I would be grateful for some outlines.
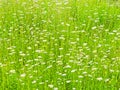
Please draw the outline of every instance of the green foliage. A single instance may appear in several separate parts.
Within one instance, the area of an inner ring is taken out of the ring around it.
[[[107,0],[0,0],[0,90],[119,90],[120,88],[120,41],[120,16],[119,1],[112,1],[108,2]]]

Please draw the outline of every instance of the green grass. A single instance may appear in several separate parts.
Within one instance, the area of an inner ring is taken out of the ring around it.
[[[115,1],[95,0],[0,0],[0,90],[120,90],[120,12],[119,1]]]

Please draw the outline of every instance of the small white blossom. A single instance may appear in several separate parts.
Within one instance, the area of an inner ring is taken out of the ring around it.
[[[58,90],[58,88],[56,87],[54,87],[53,90]]]
[[[20,53],[20,56],[24,56],[23,57],[27,55],[23,53]]]
[[[62,76],[66,76],[66,74],[62,74]]]
[[[93,29],[91,30],[94,30],[98,27],[95,26],[91,28]]]
[[[83,76],[81,75],[79,75],[78,78],[83,78]]]
[[[100,81],[104,79],[102,77],[98,77],[97,80]]]
[[[15,73],[17,71],[13,70],[8,71],[11,73]]]
[[[41,50],[37,50],[34,52],[39,53],[41,52]]]
[[[55,85],[49,84],[48,87],[53,88],[54,86]]]
[[[70,65],[66,65],[65,68],[71,68],[71,66]]]
[[[67,80],[66,83],[70,83],[71,81],[72,80]]]
[[[70,71],[73,73],[77,71],[78,70],[74,69]]]
[[[25,77],[27,75],[24,73],[19,76],[21,77]]]
[[[32,81],[32,84],[35,84],[36,82],[36,80]]]
[[[26,48],[29,50],[32,49],[30,46]]]
[[[105,79],[105,82],[108,82],[109,81],[109,77],[108,79]]]

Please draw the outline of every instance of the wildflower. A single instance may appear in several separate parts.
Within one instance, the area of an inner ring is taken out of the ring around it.
[[[79,75],[78,78],[83,78],[83,76],[81,75]]]
[[[19,55],[24,57],[26,54],[22,53],[19,53],[21,54]]]
[[[62,76],[66,76],[66,74],[62,74]]]
[[[48,87],[52,88],[55,87],[51,84],[49,84]]]
[[[111,69],[110,70],[111,73],[115,71]]]
[[[93,50],[93,53],[97,53],[97,50]]]
[[[33,78],[32,74],[31,76],[30,74],[29,78]]]
[[[71,66],[70,65],[66,65],[65,68],[71,68]]]
[[[75,42],[70,42],[70,44],[74,45],[75,44],[77,43]]]
[[[17,71],[13,70],[8,71],[11,73],[15,73]]]
[[[52,66],[53,65],[49,65],[48,67],[47,65],[47,69],[51,68]]]
[[[34,0],[34,2],[38,2],[38,0]]]
[[[87,72],[83,72],[82,74],[87,74]]]
[[[25,77],[27,75],[24,73],[19,76],[21,77]]]
[[[77,89],[73,87],[72,90],[76,90]]]
[[[101,44],[98,44],[98,48],[102,46]]]
[[[38,83],[41,84],[41,85],[45,83],[43,82]]]
[[[95,26],[91,28],[93,29],[91,30],[94,30],[98,27]]]
[[[72,72],[72,73],[77,71],[78,70],[74,69],[70,71]]]
[[[35,84],[36,82],[36,80],[32,81],[32,84]]]
[[[100,81],[104,79],[102,77],[98,77],[97,80]]]
[[[2,67],[2,65],[4,64],[0,63],[0,67]]]
[[[58,90],[58,88],[56,87],[54,87],[53,90]]]
[[[94,68],[96,67],[92,68],[93,71],[95,71],[99,68]]]
[[[70,83],[71,81],[72,80],[67,80],[66,83]]]
[[[59,48],[59,50],[63,50],[63,48]]]
[[[71,25],[67,23],[66,26],[70,26]]]
[[[29,50],[32,49],[30,46],[26,48]]]
[[[43,40],[43,42],[47,42],[47,40]]]
[[[37,50],[34,52],[39,53],[41,52],[41,50]]]
[[[105,82],[108,82],[109,81],[109,77],[108,79],[105,79]]]
[[[62,25],[64,25],[64,22],[61,22]]]
[[[87,43],[83,43],[83,46],[87,46]]]

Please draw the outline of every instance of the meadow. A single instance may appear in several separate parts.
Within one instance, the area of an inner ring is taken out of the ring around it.
[[[113,0],[0,0],[0,90],[120,90],[120,2]]]

